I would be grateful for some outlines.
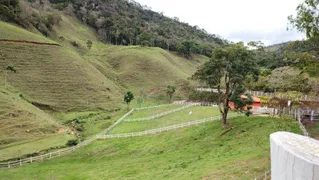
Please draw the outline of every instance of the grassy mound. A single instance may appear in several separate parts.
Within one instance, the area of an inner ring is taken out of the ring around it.
[[[99,141],[74,153],[64,157],[37,164],[29,165],[20,168],[10,169],[0,169],[1,179],[45,179],[49,177],[57,179],[251,179],[262,174],[269,169],[269,134],[276,131],[284,130],[299,133],[300,131],[296,122],[289,120],[272,119],[260,117],[248,118],[243,117],[241,118],[230,120],[234,129],[225,135],[219,136],[230,127],[221,127],[220,122],[215,122],[195,127],[184,129],[155,136]]]

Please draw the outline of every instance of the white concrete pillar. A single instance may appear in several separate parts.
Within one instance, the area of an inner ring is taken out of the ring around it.
[[[274,180],[319,180],[319,141],[314,139],[299,135],[287,132],[279,132],[271,134],[270,138],[271,148],[271,179]]]

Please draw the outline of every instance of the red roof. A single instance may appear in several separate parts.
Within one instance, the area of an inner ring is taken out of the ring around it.
[[[260,98],[259,98],[255,96],[253,96],[253,99],[254,103],[260,103],[261,102]],[[245,98],[244,99],[249,97],[245,96],[247,95],[241,95],[241,98]]]

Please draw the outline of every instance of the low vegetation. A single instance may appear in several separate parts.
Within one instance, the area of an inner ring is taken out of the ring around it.
[[[287,131],[301,133],[296,122],[289,120],[273,119],[258,117],[249,118],[244,117],[231,120],[233,130],[220,137],[230,127],[220,127],[221,122],[214,122],[206,125],[184,129],[155,136],[99,141],[74,153],[64,157],[41,163],[35,164],[13,169],[0,169],[1,179],[45,178],[52,177],[59,179],[121,179],[125,178],[136,179],[146,179],[150,177],[154,179],[231,179],[236,177],[236,179],[252,179],[263,174],[269,169],[269,134],[278,131]]]

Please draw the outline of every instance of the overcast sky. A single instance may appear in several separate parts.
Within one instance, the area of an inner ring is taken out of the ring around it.
[[[267,45],[269,45],[292,40],[299,40],[304,38],[304,35],[296,32],[297,31],[288,31],[286,30],[288,22],[287,17],[292,14],[295,14],[297,5],[303,1],[301,0],[134,0],[145,6],[146,5],[152,8],[152,10],[159,12],[164,12],[165,15],[171,17],[179,17],[181,21],[189,23],[191,25],[197,25],[210,33],[219,35],[226,39],[236,42],[241,41],[247,42],[261,40]]]

